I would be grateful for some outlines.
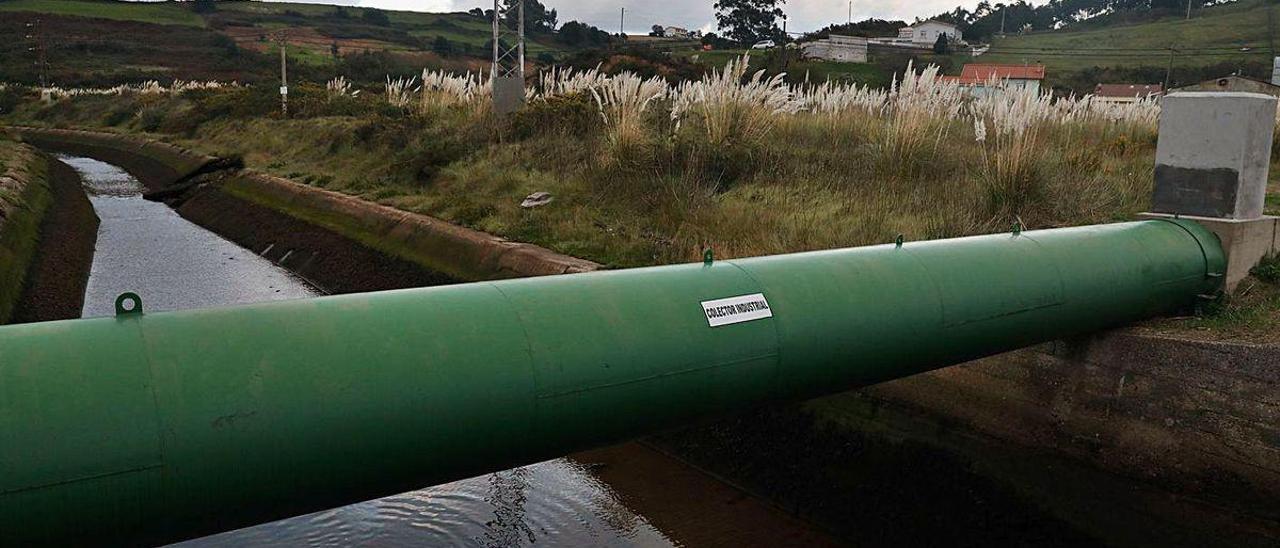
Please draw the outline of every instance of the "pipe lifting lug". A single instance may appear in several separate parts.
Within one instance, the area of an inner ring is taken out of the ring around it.
[[[132,292],[126,292],[118,296],[115,302],[116,317],[139,315],[143,315],[143,305],[140,296]]]

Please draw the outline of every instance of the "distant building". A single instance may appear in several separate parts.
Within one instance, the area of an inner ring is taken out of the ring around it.
[[[688,29],[672,26],[664,27],[664,32],[663,36],[667,38],[684,39],[689,39],[693,37],[693,34]]]
[[[1233,75],[1213,80],[1209,80],[1196,84],[1179,88],[1173,91],[1195,92],[1200,91],[1228,91],[1260,93],[1280,97],[1280,85],[1245,77]]]
[[[830,35],[829,38],[805,43],[801,46],[803,53],[806,58],[852,63],[868,63],[868,38],[836,35]]]
[[[987,93],[992,83],[1015,89],[1027,89],[1038,93],[1041,89],[1046,73],[1045,65],[1009,65],[987,64],[965,64],[961,76],[941,76],[944,81],[955,82],[969,89],[976,95],[982,95]]]
[[[1096,102],[1115,103],[1131,103],[1146,99],[1163,95],[1163,86],[1159,84],[1148,85],[1138,84],[1098,84],[1095,88],[1093,95]]]
[[[935,20],[928,20],[899,30],[898,41],[908,41],[914,44],[932,46],[938,39],[939,35],[946,35],[949,42],[954,44],[962,41],[961,33],[956,25]]]

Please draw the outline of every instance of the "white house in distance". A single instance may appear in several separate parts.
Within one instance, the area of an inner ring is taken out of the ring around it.
[[[863,37],[856,37],[836,35],[830,35],[828,38],[805,43],[802,46],[803,55],[807,58],[850,63],[868,63],[868,39]]]
[[[932,46],[938,39],[939,35],[946,35],[949,42],[954,44],[962,41],[961,33],[956,25],[935,20],[927,20],[899,30],[898,42],[909,42],[913,44]]]
[[[692,37],[692,33],[687,29],[680,27],[668,26],[664,28],[664,37],[680,39],[688,39]]]

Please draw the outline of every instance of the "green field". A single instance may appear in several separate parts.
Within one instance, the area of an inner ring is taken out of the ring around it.
[[[429,44],[438,37],[443,37],[457,44],[473,48],[483,47],[491,38],[493,28],[488,20],[465,13],[432,13],[401,11],[386,11],[392,29],[406,32],[410,36]],[[249,14],[272,18],[284,16],[288,12],[302,15],[301,24],[334,23],[334,19],[327,17],[337,11],[334,5],[267,2],[226,2],[219,5],[219,11],[229,14]],[[528,53],[535,54],[547,51],[565,50],[563,46],[530,38],[525,46]],[[350,16],[350,25],[359,25],[364,8],[343,7]]]
[[[788,80],[795,82],[806,80],[815,83],[830,81],[868,85],[875,87],[884,87],[892,84],[892,74],[881,67],[866,63],[847,63],[828,61],[804,60],[794,60],[786,65],[785,70],[789,75]],[[748,50],[717,50],[713,51],[696,51],[676,52],[677,55],[684,56],[709,68],[722,68],[730,61],[741,57]],[[771,71],[780,70],[780,65],[772,61],[772,53],[756,51],[751,53],[750,66],[751,71],[766,69]]]
[[[1172,46],[1183,51],[1174,57],[1174,65],[1183,67],[1230,63],[1255,62],[1270,65],[1271,60],[1268,37],[1267,9],[1272,10],[1276,25],[1280,30],[1280,6],[1251,1],[1240,4],[1210,8],[1198,13],[1190,20],[1174,17],[1138,25],[1116,26],[1092,30],[1039,32],[995,40],[991,52],[979,58],[982,62],[999,63],[1041,63],[1047,66],[1050,72],[1083,70],[1094,66],[1107,67],[1165,66],[1169,60],[1168,48]],[[1250,52],[1239,51],[1243,47],[1252,47]]]
[[[205,23],[201,17],[185,7],[169,2],[159,4],[85,0],[0,0],[0,11],[26,11],[75,16],[176,25],[182,25],[203,27]]]

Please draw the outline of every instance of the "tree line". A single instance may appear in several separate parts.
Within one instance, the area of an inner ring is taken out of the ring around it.
[[[1153,17],[1185,12],[1189,7],[1196,9],[1235,2],[1239,0],[1156,0],[1052,0],[1040,6],[1034,6],[1025,0],[1008,3],[994,3],[984,0],[972,10],[961,7],[931,18],[957,25],[966,40],[980,42],[988,40],[1002,31],[1011,33],[1023,30],[1050,30],[1107,18]]]

